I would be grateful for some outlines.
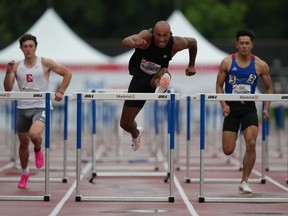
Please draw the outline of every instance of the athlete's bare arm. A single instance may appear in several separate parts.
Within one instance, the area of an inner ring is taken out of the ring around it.
[[[65,66],[58,64],[51,59],[47,58],[42,58],[42,65],[45,72],[44,72],[46,77],[48,77],[50,72],[52,71],[58,74],[63,77],[62,83],[61,84],[58,90],[59,91],[55,93],[55,100],[57,101],[61,101],[66,90],[71,80],[72,76],[71,72]]]
[[[224,85],[228,70],[229,70],[229,66],[231,65],[231,57],[229,56],[225,58],[221,62],[219,70],[217,77],[216,84],[216,93],[221,94],[225,93],[224,92]],[[228,116],[230,112],[230,108],[226,103],[225,101],[220,101],[220,102],[223,112],[224,117]]]
[[[132,48],[147,49],[149,46],[152,38],[152,34],[150,29],[148,30],[143,30],[137,34],[131,35],[127,37],[122,40],[122,45],[127,48]]]
[[[262,81],[267,94],[273,94],[273,86],[271,78],[269,72],[269,67],[267,63],[259,58],[260,57],[256,57],[255,61],[256,69],[257,74],[259,75]],[[264,116],[264,120],[265,119],[269,118],[269,108],[271,101],[265,101],[263,112]]]
[[[182,37],[174,36],[174,41],[172,49],[172,56],[173,56],[178,52],[182,50],[187,49],[189,50],[189,62],[185,72],[187,76],[191,76],[196,74],[195,66],[195,62],[197,53],[198,46],[197,48],[197,43],[196,39],[187,37]]]
[[[13,60],[11,61],[7,64],[6,73],[3,83],[5,92],[6,91],[12,91],[16,77],[16,73],[19,63],[18,61],[17,63]]]

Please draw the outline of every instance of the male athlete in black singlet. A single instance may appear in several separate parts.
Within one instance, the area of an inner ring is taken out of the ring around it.
[[[135,51],[129,62],[129,73],[133,76],[128,89],[128,92],[146,93],[162,93],[166,91],[170,83],[171,75],[168,71],[169,62],[176,53],[185,49],[189,49],[189,61],[185,72],[187,76],[193,76],[196,72],[194,67],[195,65],[195,60],[197,52],[197,41],[193,38],[172,36],[170,25],[165,21],[160,21],[155,24],[154,29],[142,30],[137,34],[129,36],[122,41],[123,45],[128,48],[135,48]],[[137,126],[135,119],[137,115],[143,107],[146,101],[132,101],[127,100],[124,104],[120,122],[120,126],[127,132],[131,134],[132,138],[132,148],[135,152],[140,147],[141,143],[141,139],[140,139],[143,128]]]

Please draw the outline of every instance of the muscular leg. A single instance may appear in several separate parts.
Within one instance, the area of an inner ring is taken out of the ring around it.
[[[21,166],[22,169],[26,169],[28,167],[29,153],[29,146],[30,140],[28,134],[29,133],[18,133],[19,141],[20,142],[19,147],[19,155]]]
[[[244,139],[245,137],[246,147],[246,151],[243,160],[243,171],[241,183],[243,181],[247,181],[251,173],[255,163],[256,159],[256,141],[258,133],[258,129],[257,127],[252,125],[253,126],[250,126],[243,131]]]
[[[45,126],[43,122],[41,121],[34,121],[31,127],[30,128],[29,132],[29,136],[35,148],[35,149],[39,149],[41,147],[42,141],[42,134],[44,130]]]
[[[237,132],[229,131],[223,131],[222,136],[222,148],[225,155],[231,155],[233,153],[236,146],[237,134]]]
[[[137,138],[139,134],[139,132],[137,129],[137,124],[135,120],[136,116],[137,116],[141,109],[142,108],[135,107],[131,107],[123,106],[122,114],[120,120],[120,124],[121,128],[122,128],[127,132],[131,134],[132,138]]]
[[[32,125],[28,133],[19,132],[18,135],[20,144],[19,149],[19,155],[21,166],[22,169],[26,169],[28,167],[29,153],[29,147],[30,139],[34,145],[35,148],[37,149],[41,147],[42,140],[42,136],[41,135],[44,129],[44,125],[43,122],[39,121],[35,121]]]

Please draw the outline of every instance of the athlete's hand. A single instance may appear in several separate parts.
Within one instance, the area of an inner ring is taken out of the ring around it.
[[[142,37],[136,37],[138,38],[134,38],[135,47],[138,48],[146,48],[147,42],[146,40],[141,38]]]
[[[268,110],[263,110],[263,116],[264,120],[267,120],[269,118],[269,114]]]
[[[229,106],[225,106],[223,109],[223,116],[226,117],[230,114],[230,107]]]
[[[15,61],[14,60],[10,61],[7,65],[6,72],[6,74],[9,74],[12,70],[15,64]]]
[[[192,76],[196,74],[196,70],[195,70],[194,66],[188,66],[185,71],[186,76]]]
[[[55,101],[61,101],[63,98],[63,93],[61,92],[56,92],[55,95]]]

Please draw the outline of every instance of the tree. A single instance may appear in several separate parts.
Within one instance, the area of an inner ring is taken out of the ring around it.
[[[288,14],[285,9],[288,8],[288,1],[284,0],[271,1],[255,0],[193,0],[106,0],[84,0],[80,1],[74,0],[0,0],[0,44],[9,44],[18,38],[32,26],[35,22],[45,11],[48,5],[52,5],[57,12],[73,31],[86,40],[94,38],[99,39],[113,39],[122,38],[133,33],[135,33],[144,28],[150,28],[157,20],[166,20],[175,8],[182,10],[184,14],[197,29],[208,39],[233,39],[235,32],[241,28],[250,28],[254,30],[258,38],[287,38],[288,32]]]
[[[193,0],[193,4],[186,2],[187,6],[184,11],[187,17],[196,28],[202,34],[206,37],[211,39],[214,38],[231,38],[239,28],[245,27],[243,21],[248,10],[246,4],[241,0],[224,1],[206,0],[199,1]]]

